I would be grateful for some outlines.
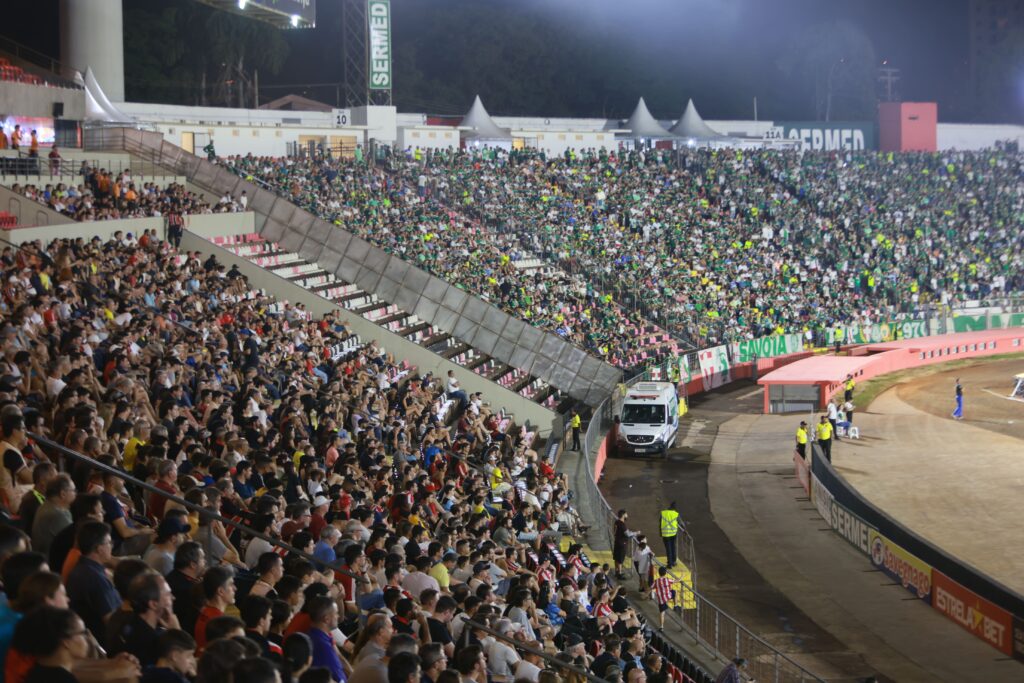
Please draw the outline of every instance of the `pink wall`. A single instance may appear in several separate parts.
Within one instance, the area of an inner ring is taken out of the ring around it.
[[[937,104],[932,102],[887,102],[879,104],[879,149],[883,151],[937,151]]]

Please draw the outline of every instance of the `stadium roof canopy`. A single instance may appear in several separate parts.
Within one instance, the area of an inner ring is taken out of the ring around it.
[[[684,113],[669,131],[675,135],[682,137],[701,140],[714,139],[718,139],[726,137],[715,131],[703,121],[694,104],[692,99],[690,99]]]
[[[477,95],[471,108],[459,124],[460,128],[469,129],[464,137],[473,139],[490,140],[511,140],[512,136],[509,130],[499,127],[492,119],[482,103],[481,98]]]
[[[675,137],[674,135],[661,126],[648,109],[642,96],[632,114],[623,127],[631,131],[631,136],[635,138],[671,138]]]
[[[316,13],[315,0],[197,0],[202,3],[215,8],[252,18],[272,25],[278,28],[311,28],[315,26]]]

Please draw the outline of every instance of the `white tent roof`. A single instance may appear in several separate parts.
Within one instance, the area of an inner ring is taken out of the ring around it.
[[[692,99],[690,99],[684,113],[672,128],[670,132],[681,137],[699,139],[711,139],[724,137],[705,123],[697,111]]]
[[[89,120],[112,123],[134,123],[134,119],[120,111],[106,96],[95,77],[91,67],[87,67],[84,78],[80,72],[76,72],[75,82],[85,88],[86,108],[86,116]]]
[[[476,96],[472,107],[460,123],[460,127],[472,129],[465,133],[464,137],[491,140],[511,140],[512,136],[509,130],[498,127],[486,110],[479,96]]]
[[[649,111],[643,97],[641,97],[634,111],[623,127],[631,131],[633,137],[642,138],[670,138],[674,135],[662,127],[652,115]]]

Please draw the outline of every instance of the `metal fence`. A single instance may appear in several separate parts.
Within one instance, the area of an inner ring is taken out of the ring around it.
[[[697,587],[697,564],[692,536],[682,526],[677,537],[679,558],[691,571],[691,584],[684,587],[683,609],[668,612],[670,618],[699,643],[726,661],[741,656],[749,661],[748,675],[760,682],[790,683],[819,682],[823,683],[823,679],[808,671],[787,656],[752,632],[700,593]],[[615,515],[594,480],[593,463],[611,427],[628,387],[638,382],[651,379],[649,373],[643,373],[627,383],[595,409],[584,436],[583,443],[585,457],[580,458],[585,468],[586,482],[584,490],[577,491],[574,503],[584,520],[594,528],[603,530],[603,537],[588,537],[590,545],[599,549],[612,546]],[[632,556],[632,546],[628,554]]]

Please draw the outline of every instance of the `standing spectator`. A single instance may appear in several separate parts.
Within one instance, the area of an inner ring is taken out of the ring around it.
[[[10,137],[10,148],[13,150],[19,150],[21,145],[22,135],[20,125],[15,125]]]
[[[826,459],[831,463],[831,453],[833,428],[831,423],[826,415],[822,415],[817,426],[817,439],[819,444]]]
[[[620,509],[614,524],[614,535],[613,558],[615,565],[615,575],[617,579],[623,579],[623,564],[627,555],[629,542],[630,533],[626,523],[628,516],[626,509]]]
[[[842,408],[846,416],[846,421],[852,425],[853,421],[853,417],[855,406],[853,402],[849,400],[846,400],[843,405]]]
[[[46,500],[35,515],[32,527],[32,543],[35,550],[48,556],[51,544],[56,535],[73,522],[70,507],[75,498],[75,486],[69,475],[61,474],[54,477],[46,486]]]
[[[38,158],[39,154],[39,143],[37,131],[34,128],[30,133],[30,137],[29,158]]]
[[[167,239],[173,245],[175,249],[179,249],[183,234],[184,224],[184,220],[180,211],[172,209],[168,215],[167,220]]]
[[[648,592],[651,583],[653,579],[652,569],[655,561],[655,555],[643,536],[638,536],[636,549],[633,556],[633,560],[634,568],[638,575],[640,593],[644,595]]]
[[[828,420],[831,425],[833,438],[839,439],[839,435],[837,430],[838,422],[838,407],[835,399],[831,399],[828,404],[827,408]]]
[[[50,175],[59,175],[61,170],[61,164],[62,160],[56,144],[54,144],[51,149],[48,155],[50,170]]]
[[[82,554],[67,580],[67,591],[71,608],[79,615],[96,638],[102,642],[105,636],[105,620],[122,605],[122,599],[107,575],[105,565],[112,560],[112,539],[110,526],[103,522],[87,521],[82,524],[77,533],[77,546]]]
[[[963,420],[963,390],[959,378],[956,378],[955,391],[955,408],[951,416],[956,420]]]
[[[667,576],[668,572],[666,566],[660,566],[658,572],[659,578],[655,580],[651,591],[659,610],[659,618],[660,630],[664,629],[665,612],[668,610],[670,602],[674,596],[674,592],[672,589],[672,580]]]

